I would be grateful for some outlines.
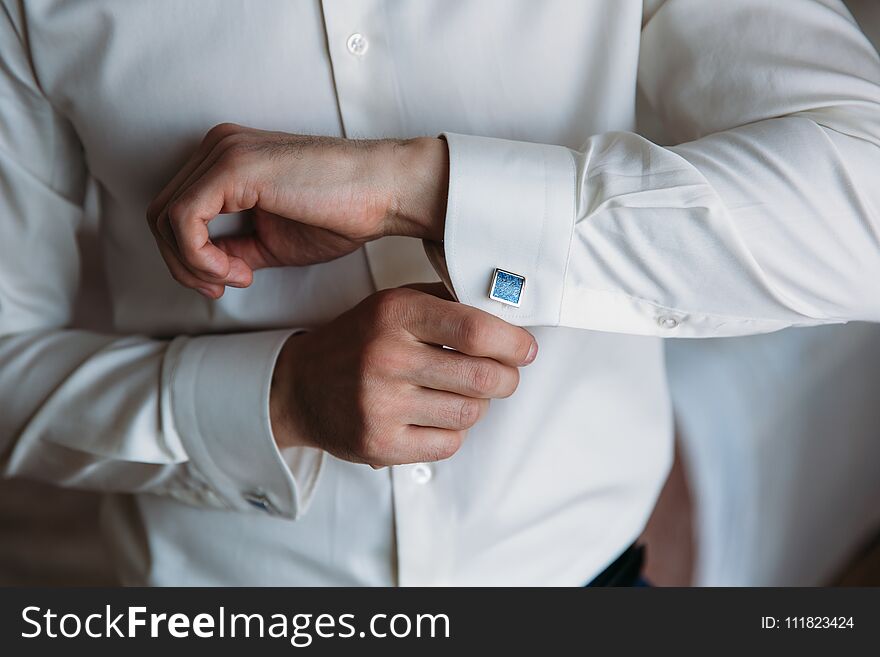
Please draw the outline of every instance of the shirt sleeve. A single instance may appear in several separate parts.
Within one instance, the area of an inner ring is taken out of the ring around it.
[[[182,337],[167,341],[138,337],[112,336],[67,329],[77,288],[79,257],[75,236],[80,221],[87,172],[78,139],[68,122],[45,99],[30,67],[21,28],[6,5],[0,8],[0,475],[24,476],[60,485],[106,491],[162,494],[193,505],[297,518],[307,510],[324,453],[306,448],[278,451],[269,422],[268,396],[275,359],[291,331],[271,331],[237,335]]]
[[[843,5],[836,0],[741,0],[716,4],[693,0],[668,0],[653,9],[642,30],[639,70],[639,87],[675,145],[666,148],[632,132],[595,134],[580,151],[558,146],[449,134],[450,178],[444,246],[449,276],[457,299],[520,325],[554,325],[668,337],[711,337],[766,332],[792,326],[880,319],[880,184],[880,60]],[[488,296],[496,267],[524,278],[518,306],[506,305]]]

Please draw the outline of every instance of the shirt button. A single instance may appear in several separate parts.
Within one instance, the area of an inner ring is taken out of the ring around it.
[[[677,318],[671,315],[664,314],[657,317],[656,320],[659,327],[665,329],[669,330],[674,329],[679,326],[680,322]]]
[[[411,474],[413,481],[418,484],[427,484],[432,479],[433,473],[431,466],[425,463],[419,463],[412,466]]]
[[[359,33],[354,33],[348,37],[346,44],[348,50],[352,55],[361,56],[365,54],[369,46],[369,43],[365,36]]]

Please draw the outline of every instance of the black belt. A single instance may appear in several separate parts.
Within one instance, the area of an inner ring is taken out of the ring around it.
[[[633,544],[628,548],[611,564],[586,586],[593,587],[630,587],[635,586],[641,582],[641,574],[644,561],[645,550],[643,546]]]

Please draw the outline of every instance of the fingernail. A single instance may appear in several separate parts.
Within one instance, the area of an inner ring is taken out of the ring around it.
[[[528,353],[524,361],[524,365],[531,364],[535,359],[537,355],[538,349],[538,345],[536,341],[533,341],[531,345]]]
[[[214,296],[211,292],[211,291],[205,288],[196,288],[197,293],[198,292],[207,298],[213,300]]]

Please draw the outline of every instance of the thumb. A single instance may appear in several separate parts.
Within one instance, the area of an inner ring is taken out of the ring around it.
[[[268,254],[259,245],[253,234],[246,235],[226,236],[213,240],[214,244],[231,258],[235,258],[252,271],[273,266],[277,264],[269,259]]]

